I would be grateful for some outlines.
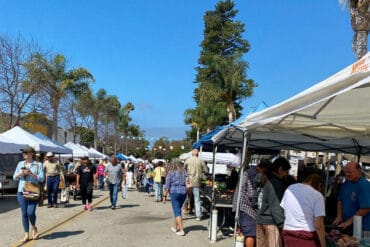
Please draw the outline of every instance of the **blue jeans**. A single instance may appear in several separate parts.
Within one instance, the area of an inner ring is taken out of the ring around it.
[[[22,219],[22,223],[24,230],[24,232],[29,232],[29,224],[30,222],[32,226],[35,226],[36,222],[36,213],[35,215],[36,208],[38,201],[26,200],[23,196],[22,192],[18,192],[17,195],[17,200],[20,206],[21,210]]]
[[[99,185],[99,189],[102,190],[104,189],[104,175],[99,175],[98,178]]]
[[[162,200],[163,196],[163,184],[159,182],[160,183],[156,182],[155,182],[154,186],[155,192],[155,199],[158,200]]]
[[[170,193],[171,201],[173,212],[175,217],[181,217],[181,212],[182,206],[186,198],[186,194],[174,193]]]
[[[196,217],[198,218],[202,216],[201,213],[201,209],[200,196],[199,187],[193,187],[192,189],[194,200],[195,209]]]
[[[110,201],[112,206],[116,206],[118,194],[118,187],[120,183],[113,184],[109,183],[109,189],[110,197]]]
[[[50,205],[57,204],[57,199],[59,187],[60,176],[58,175],[50,177],[52,176],[47,177],[47,194],[48,204]]]

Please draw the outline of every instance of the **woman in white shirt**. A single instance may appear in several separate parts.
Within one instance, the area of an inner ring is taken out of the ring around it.
[[[288,187],[284,194],[283,198],[281,202],[281,206],[284,210],[285,218],[283,230],[283,238],[286,247],[295,246],[305,247],[308,246],[326,246],[325,239],[325,227],[324,223],[325,209],[324,198],[320,191],[321,191],[323,186],[322,178],[316,174],[311,174],[301,183],[294,184]]]

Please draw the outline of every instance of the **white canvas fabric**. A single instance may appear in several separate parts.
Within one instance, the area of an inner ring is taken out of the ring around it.
[[[246,117],[242,122],[235,126],[231,125],[213,136],[212,141],[216,144],[243,147],[243,135],[247,133],[250,135],[249,144],[251,148],[295,149],[315,151],[328,151],[358,154],[370,154],[370,52],[360,60],[327,79],[280,103],[259,112],[253,113]]]

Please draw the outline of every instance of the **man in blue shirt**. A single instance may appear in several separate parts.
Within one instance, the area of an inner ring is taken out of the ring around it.
[[[355,162],[349,162],[345,167],[345,174],[346,180],[341,187],[338,197],[337,208],[337,216],[333,223],[336,226],[346,228],[352,226],[354,217],[355,215],[362,216],[362,231],[370,231],[370,192],[370,183],[362,176],[361,171],[361,167]]]

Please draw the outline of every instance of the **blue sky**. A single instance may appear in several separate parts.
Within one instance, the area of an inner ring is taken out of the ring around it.
[[[174,139],[184,137],[186,127],[183,120],[183,114],[186,109],[194,107],[193,97],[195,70],[203,37],[203,14],[208,10],[212,10],[218,1],[212,0],[75,0],[52,1],[48,0],[0,0],[2,21],[0,32],[10,34],[22,34],[27,38],[31,37],[39,43],[42,48],[64,54],[72,67],[82,66],[88,69],[94,76],[96,81],[92,86],[95,91],[103,87],[110,94],[117,95],[122,103],[132,102],[136,108],[132,115],[134,123],[140,125],[149,138],[166,136]],[[278,103],[337,72],[355,60],[351,47],[353,33],[351,29],[348,10],[340,7],[338,1],[308,0],[267,0],[263,1],[249,0],[235,0],[236,7],[239,11],[236,19],[242,21],[245,25],[244,38],[250,41],[251,51],[245,55],[245,59],[249,64],[248,77],[254,79],[258,84],[253,97],[246,99],[243,103],[245,113],[250,112],[263,101],[269,106]]]

